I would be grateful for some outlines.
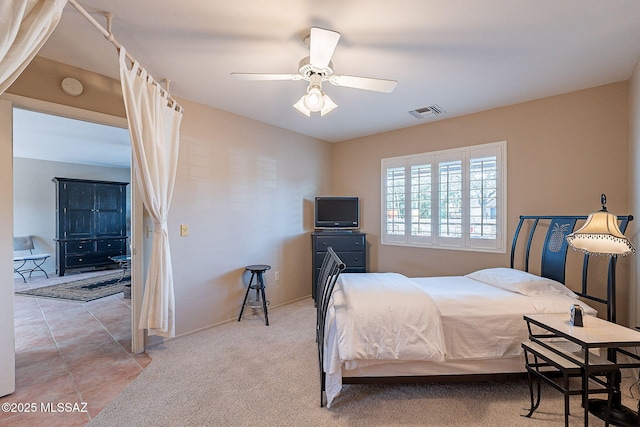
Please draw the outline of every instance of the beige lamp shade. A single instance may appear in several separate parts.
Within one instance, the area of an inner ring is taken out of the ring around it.
[[[581,252],[592,255],[617,255],[624,256],[635,253],[635,249],[627,237],[623,235],[618,226],[617,217],[607,211],[605,206],[606,200],[603,194],[603,209],[589,215],[584,225],[578,230],[566,236],[566,238],[570,246],[574,249]]]

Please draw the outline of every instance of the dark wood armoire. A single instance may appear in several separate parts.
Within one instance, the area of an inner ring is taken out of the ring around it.
[[[127,254],[126,191],[127,183],[119,182],[73,179],[56,177],[52,179],[56,186],[56,240],[57,272],[59,276],[64,276],[66,270],[113,265],[117,265],[110,257]]]

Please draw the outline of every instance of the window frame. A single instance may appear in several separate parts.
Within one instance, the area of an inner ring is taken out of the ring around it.
[[[483,252],[506,253],[507,209],[507,141],[501,141],[484,144],[381,159],[381,244],[402,246]],[[471,237],[471,203],[472,197],[470,192],[471,170],[471,160],[495,156],[496,164],[496,204],[495,208],[496,218],[496,239]],[[445,237],[440,235],[440,218],[439,214],[440,198],[440,165],[449,162],[461,161],[462,186],[461,211],[461,237]],[[424,172],[429,168],[431,177],[430,185],[431,230],[423,235],[413,235],[411,231],[413,226],[412,215],[415,208],[412,204],[412,172],[417,168]],[[396,196],[404,187],[404,193],[399,195],[404,205],[403,226],[396,218],[388,218],[389,210],[387,206],[387,171],[394,170],[400,175],[404,168],[404,186],[399,185],[394,186]],[[391,219],[395,220],[397,233],[388,234],[387,225]]]

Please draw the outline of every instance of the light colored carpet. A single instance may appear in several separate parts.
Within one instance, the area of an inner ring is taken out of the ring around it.
[[[531,418],[523,418],[529,406],[529,395],[526,381],[499,383],[416,385],[346,385],[330,409],[319,406],[319,379],[315,341],[315,310],[311,298],[284,306],[269,310],[270,326],[265,326],[261,316],[253,315],[250,309],[241,322],[232,322],[170,341],[162,346],[149,350],[154,361],[128,387],[91,422],[90,426],[411,426],[563,426],[563,410],[562,395],[549,387],[544,388],[541,406]],[[577,396],[572,401],[571,425],[583,425],[582,410]],[[600,420],[590,415],[589,424],[596,426],[605,424]],[[625,397],[625,402],[635,405],[637,401]]]

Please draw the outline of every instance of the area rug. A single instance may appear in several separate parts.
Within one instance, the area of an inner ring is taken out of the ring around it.
[[[79,280],[21,291],[16,291],[15,294],[29,296],[79,302],[87,302],[119,293],[124,291],[125,286],[130,284],[130,275],[128,271],[123,278],[122,270],[110,274]]]

